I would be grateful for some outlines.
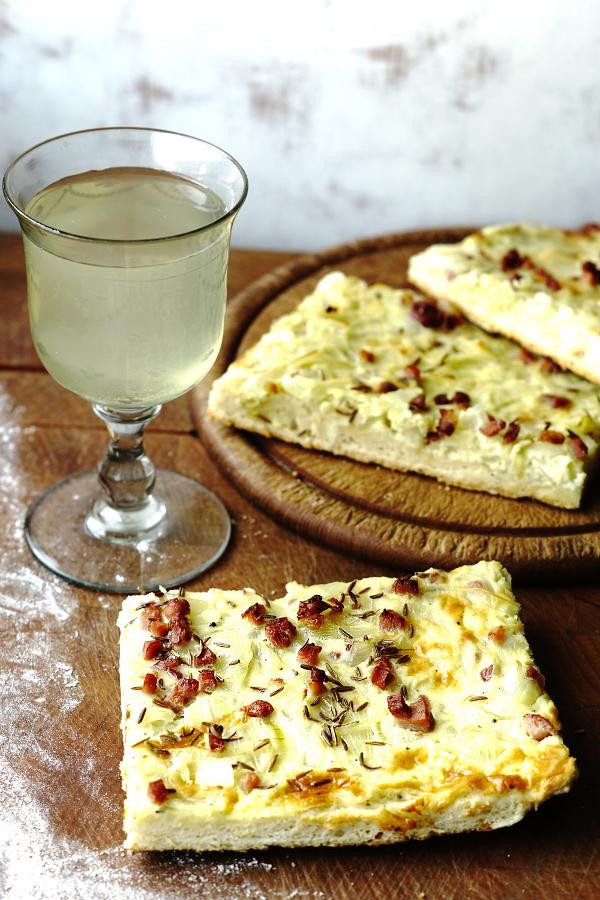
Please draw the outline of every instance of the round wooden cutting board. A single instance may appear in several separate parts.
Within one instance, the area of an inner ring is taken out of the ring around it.
[[[315,285],[322,275],[333,269],[399,287],[406,286],[408,257],[432,243],[458,241],[468,232],[461,229],[442,229],[396,234],[340,246],[318,254],[303,256],[273,271],[236,296],[228,307],[226,329],[221,355],[207,379],[193,392],[192,403],[196,426],[208,450],[242,493],[279,521],[319,543],[405,571],[437,566],[447,568],[484,559],[500,559],[518,579],[550,582],[592,579],[600,572],[600,490],[591,488],[580,511],[560,510],[532,500],[514,500],[444,485],[422,475],[401,473],[235,430],[206,416],[206,400],[212,383],[236,356],[256,341],[277,317],[291,310]]]

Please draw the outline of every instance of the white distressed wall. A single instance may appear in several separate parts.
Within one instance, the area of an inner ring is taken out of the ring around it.
[[[0,167],[27,146],[53,134],[97,125],[136,124],[185,131],[217,143],[236,155],[248,171],[252,192],[234,230],[237,246],[314,249],[356,237],[421,226],[492,221],[526,217],[567,225],[600,218],[600,2],[596,0],[410,0],[221,0],[216,4],[195,0],[0,0]],[[16,228],[8,209],[1,207],[0,228]]]

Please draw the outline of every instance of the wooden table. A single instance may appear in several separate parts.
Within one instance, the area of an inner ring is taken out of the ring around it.
[[[41,490],[72,471],[95,465],[104,451],[107,436],[84,402],[60,389],[42,369],[30,341],[26,315],[23,258],[19,238],[0,235],[0,367],[1,586],[0,591],[0,754],[3,760],[0,794],[0,835],[3,840],[0,895],[15,898],[231,898],[425,898],[600,897],[600,866],[598,857],[600,640],[600,586],[518,590],[528,636],[562,715],[566,740],[578,760],[582,776],[569,796],[556,798],[511,829],[380,848],[359,848],[206,855],[179,853],[130,855],[122,851],[117,634],[115,624],[120,598],[74,588],[44,570],[30,555],[21,536],[25,508]],[[209,460],[194,432],[186,397],[168,405],[148,434],[147,447],[154,461],[203,480],[224,499],[236,523],[229,552],[209,573],[189,585],[195,589],[252,587],[276,595],[288,580],[318,582],[372,575],[381,567],[319,547],[277,525],[238,494]],[[234,292],[292,255],[253,251],[232,251],[229,290]]]

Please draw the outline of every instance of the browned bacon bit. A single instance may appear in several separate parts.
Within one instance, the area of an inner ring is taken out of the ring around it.
[[[376,393],[383,394],[391,392],[398,390],[398,386],[392,382],[388,381],[383,381],[379,383]]]
[[[148,694],[155,694],[157,687],[157,676],[152,673],[147,673],[144,677],[142,688],[142,691]]]
[[[502,438],[504,443],[509,444],[515,442],[517,438],[520,431],[520,425],[515,421],[510,422]]]
[[[439,431],[435,430],[436,431],[427,431],[425,438],[425,443],[428,444],[439,441],[442,437],[442,435]]]
[[[208,646],[204,645],[200,654],[196,655],[193,659],[194,665],[199,668],[203,666],[209,666],[214,664],[217,659],[216,655]]]
[[[148,795],[151,801],[156,804],[161,804],[167,799],[169,792],[166,788],[162,779],[159,779],[148,783]]]
[[[540,688],[541,691],[543,691],[545,687],[545,679],[542,673],[538,669],[533,666],[528,666],[526,670],[526,676],[536,682]]]
[[[494,436],[501,432],[506,426],[506,422],[501,419],[497,419],[488,413],[488,422],[480,428],[481,433],[487,436]]]
[[[583,439],[571,432],[569,434],[569,445],[574,455],[578,459],[582,459],[587,456],[588,450],[586,445]]]
[[[551,290],[559,290],[561,286],[560,282],[549,273],[546,271],[538,267],[536,270],[537,274],[542,278],[546,286]]]
[[[150,623],[161,619],[161,611],[157,604],[151,603],[143,609],[140,615],[140,624],[144,629],[149,630]]]
[[[506,631],[505,627],[501,625],[491,630],[487,635],[488,639],[493,641],[496,643],[503,643],[506,637]]]
[[[178,618],[171,622],[171,627],[168,634],[168,637],[171,644],[176,645],[185,643],[191,640],[192,634],[190,626],[188,622],[185,618]]]
[[[434,396],[434,403],[437,405],[441,405],[450,404],[451,402],[447,395],[443,393]]]
[[[387,632],[406,629],[407,622],[404,616],[392,610],[387,609],[383,609],[379,617],[379,628],[383,631]]]
[[[396,579],[393,585],[394,593],[401,594],[419,595],[419,584],[418,580],[409,575],[403,576]]]
[[[265,615],[267,615],[267,609],[265,605],[257,602],[246,609],[242,614],[242,618],[247,618],[256,625],[263,624]]]
[[[307,642],[299,649],[297,656],[298,661],[312,666],[316,665],[320,653],[322,649],[322,647],[313,643]]]
[[[550,373],[559,373],[564,371],[561,366],[549,357],[543,357],[541,363],[541,368],[543,372]]]
[[[456,426],[456,412],[451,409],[444,408],[440,410],[440,419],[437,426],[437,432],[448,437],[454,433]]]
[[[195,697],[198,692],[200,686],[198,681],[193,678],[182,678],[176,682],[171,690],[168,701],[175,706],[182,707],[190,703]]]
[[[388,696],[387,701],[388,709],[393,716],[398,719],[400,724],[413,730],[423,732],[427,732],[432,731],[435,725],[435,721],[431,711],[429,701],[425,696],[420,695],[412,705],[407,703],[402,693],[394,694]]]
[[[566,437],[561,433],[550,429],[546,429],[541,432],[539,439],[542,442],[546,442],[557,445],[564,443]]]
[[[524,348],[521,348],[519,352],[519,357],[522,362],[529,364],[535,362],[537,358],[537,356],[531,352]]]
[[[269,623],[266,627],[266,635],[273,645],[282,648],[289,647],[296,633],[296,627],[285,617],[280,617]]]
[[[300,602],[297,616],[299,621],[304,619],[311,618],[319,614],[328,609],[328,605],[323,600],[321,595],[316,594],[307,600]]]
[[[384,657],[376,663],[371,674],[371,682],[376,686],[383,690],[390,686],[396,678],[389,658]]]
[[[414,303],[411,309],[411,314],[413,318],[425,327],[436,329],[441,329],[447,331],[453,330],[459,324],[460,320],[456,315],[448,314],[441,310],[433,300],[422,300]]]
[[[240,778],[240,789],[246,794],[248,794],[258,787],[261,783],[258,775],[253,772],[247,772]]]
[[[154,636],[160,638],[166,637],[169,631],[169,625],[161,621],[154,620],[149,623],[147,630]]]
[[[413,378],[417,381],[420,377],[420,369],[417,363],[411,363],[406,365],[404,369],[405,373],[408,377]]]
[[[218,734],[216,734],[209,730],[208,738],[209,750],[215,752],[222,751],[225,747],[226,741]]]
[[[218,686],[214,670],[210,668],[201,670],[199,673],[200,681],[200,688],[203,693],[212,693]]]
[[[544,394],[543,399],[553,408],[568,408],[572,405],[572,401],[567,397],[559,395],[548,394]]]
[[[470,406],[471,402],[470,396],[466,392],[460,391],[456,391],[452,398],[452,403],[461,407],[466,408]]]
[[[482,681],[486,682],[490,680],[493,674],[493,665],[489,665],[489,666],[485,668],[480,671],[480,676]]]
[[[182,659],[176,656],[172,657],[165,657],[154,664],[154,668],[161,670],[168,671],[180,677],[180,673],[176,672],[177,667],[182,664]]]
[[[246,706],[242,707],[242,709],[248,717],[257,718],[264,718],[269,716],[274,712],[274,707],[267,701],[259,699]]]
[[[327,674],[319,668],[313,667],[311,670],[311,675],[308,687],[313,696],[319,696],[327,691],[326,685],[324,683],[327,678]]]
[[[409,409],[414,412],[425,412],[428,408],[426,404],[426,398],[424,393],[421,393],[412,398],[409,402]]]
[[[150,660],[156,658],[163,650],[163,645],[162,641],[158,640],[145,641],[143,647],[143,656],[145,660]]]
[[[362,360],[371,363],[375,362],[375,354],[368,350],[362,349],[359,354]]]
[[[503,271],[508,271],[513,270],[522,266],[525,260],[516,248],[512,248],[506,252],[502,258],[501,265]]]
[[[540,715],[530,713],[523,716],[526,731],[530,737],[537,741],[540,741],[556,732],[554,727],[548,719]]]
[[[600,285],[600,270],[593,261],[584,261],[582,265],[583,279],[591,286],[595,286]]]
[[[190,608],[188,601],[182,597],[177,597],[170,600],[164,605],[163,610],[165,616],[168,620],[181,618],[181,617],[189,614]]]

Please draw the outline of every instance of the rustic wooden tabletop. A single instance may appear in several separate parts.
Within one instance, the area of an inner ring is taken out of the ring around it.
[[[562,716],[565,738],[578,760],[581,776],[570,795],[556,798],[513,828],[380,848],[358,848],[209,855],[178,853],[128,855],[122,850],[117,630],[118,597],[74,588],[44,570],[29,554],[21,535],[25,508],[47,485],[78,469],[94,466],[104,451],[107,436],[85,403],[58,387],[41,368],[28,334],[22,249],[17,236],[0,235],[0,381],[0,561],[0,756],[2,763],[0,802],[0,895],[12,898],[188,898],[382,898],[590,898],[600,896],[600,862],[598,853],[600,644],[600,585],[517,590],[528,636]],[[190,585],[197,589],[251,586],[268,595],[282,591],[286,581],[320,582],[376,574],[383,567],[328,550],[280,527],[239,495],[209,459],[194,431],[186,397],[168,405],[148,434],[147,447],[155,462],[203,480],[223,498],[236,522],[231,547],[216,567]],[[292,255],[249,251],[232,251],[229,293],[235,292]]]

